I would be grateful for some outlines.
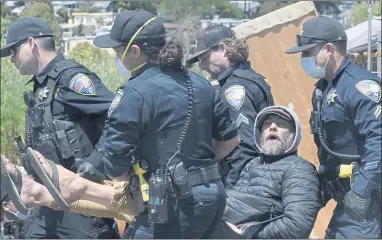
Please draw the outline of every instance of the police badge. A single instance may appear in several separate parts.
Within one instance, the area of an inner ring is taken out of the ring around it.
[[[362,94],[371,99],[377,103],[379,103],[379,102],[381,98],[381,88],[379,84],[375,81],[371,80],[363,80],[358,83],[355,86]]]
[[[240,110],[244,102],[245,98],[245,90],[244,86],[240,85],[234,85],[230,87],[225,91],[225,97],[229,104],[235,108],[235,109]]]
[[[119,104],[122,97],[124,93],[123,90],[119,89],[118,89],[116,94],[108,110],[108,115],[106,116],[110,117],[110,116],[114,110]]]
[[[90,78],[86,75],[82,73],[78,73],[72,78],[68,87],[77,93],[83,95],[96,95],[95,87],[94,87],[93,83]]]

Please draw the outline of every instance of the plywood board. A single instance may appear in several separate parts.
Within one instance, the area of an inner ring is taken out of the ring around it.
[[[312,94],[316,80],[307,76],[301,67],[300,62],[300,54],[289,55],[285,54],[285,51],[296,44],[296,35],[300,33],[302,24],[307,20],[316,16],[315,8],[312,2],[299,2],[248,22],[233,28],[237,36],[246,38],[250,49],[249,59],[254,70],[265,76],[271,87],[273,96],[276,104],[285,106],[292,103],[296,112],[299,116],[302,127],[302,140],[299,147],[299,155],[312,163],[318,168],[319,162],[317,156],[317,149],[310,132],[309,119],[312,108],[311,99]],[[318,216],[310,238],[325,238],[325,230],[331,217],[335,202],[330,202],[327,206],[321,210]]]

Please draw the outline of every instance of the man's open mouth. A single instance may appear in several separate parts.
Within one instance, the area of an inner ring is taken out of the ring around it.
[[[267,137],[267,140],[280,140],[280,138],[276,135],[271,135]]]

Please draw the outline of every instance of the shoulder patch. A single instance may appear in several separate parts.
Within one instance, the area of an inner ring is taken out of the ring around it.
[[[244,86],[240,85],[234,85],[225,90],[225,97],[229,104],[232,105],[235,109],[240,110],[244,102],[245,98],[245,90]]]
[[[118,89],[116,94],[108,110],[108,115],[106,116],[110,117],[110,116],[114,110],[119,104],[121,99],[124,94],[123,90],[119,89]]]
[[[96,95],[96,93],[94,85],[92,81],[87,75],[82,73],[78,73],[70,80],[69,87],[71,89],[77,93],[81,95]]]
[[[376,82],[372,80],[363,80],[358,83],[355,86],[361,93],[371,99],[377,103],[381,100],[381,86]]]

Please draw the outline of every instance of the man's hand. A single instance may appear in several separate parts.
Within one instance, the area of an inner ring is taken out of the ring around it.
[[[81,163],[80,163],[77,169],[77,173],[79,173],[81,177],[85,178],[91,181],[99,183],[105,180],[105,174],[104,174],[101,172],[90,163],[88,162],[83,162]]]
[[[344,206],[346,213],[353,219],[358,221],[362,221],[366,218],[366,213],[369,207],[371,199],[370,198],[366,198],[358,194],[353,191],[349,191],[346,195],[345,197]]]

